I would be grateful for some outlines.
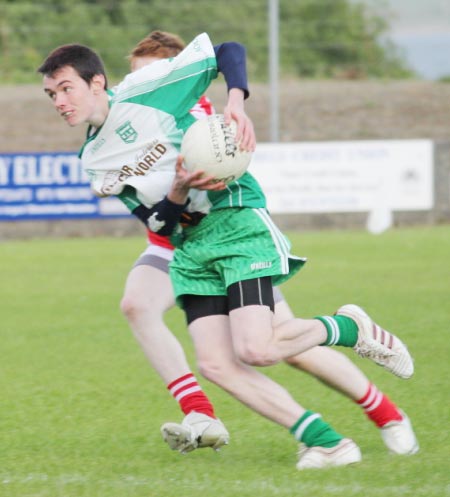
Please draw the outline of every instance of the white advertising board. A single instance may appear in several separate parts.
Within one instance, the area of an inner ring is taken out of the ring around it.
[[[434,204],[433,181],[433,142],[429,140],[393,140],[389,141],[319,142],[297,143],[261,143],[257,145],[249,170],[260,183],[266,195],[270,212],[275,213],[310,213],[369,212],[382,207],[398,211],[421,210],[430,210]]]

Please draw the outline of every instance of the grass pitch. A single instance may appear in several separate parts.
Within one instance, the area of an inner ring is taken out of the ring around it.
[[[347,351],[366,374],[410,415],[422,448],[418,454],[409,458],[388,455],[376,428],[368,422],[357,405],[309,377],[282,364],[264,371],[282,383],[305,406],[322,414],[338,431],[358,441],[363,453],[363,463],[353,467],[315,471],[296,472],[296,443],[286,431],[248,410],[215,386],[201,381],[233,436],[230,445],[217,454],[207,448],[184,456],[169,450],[158,434],[160,425],[167,420],[181,420],[181,413],[160,379],[148,365],[118,308],[126,273],[144,246],[144,238],[16,241],[0,244],[1,359],[0,448],[0,495],[6,497],[204,497],[306,496],[333,497],[442,497],[450,495],[448,406],[450,289],[450,226],[429,228],[397,229],[376,237],[363,232],[339,232],[292,234],[293,252],[310,258],[305,268],[282,288],[297,315],[306,317],[332,312],[341,304],[353,302],[363,306],[382,325],[401,335],[415,358],[416,372],[412,379],[404,381]],[[193,365],[193,353],[180,310],[170,311],[167,322],[183,343]]]

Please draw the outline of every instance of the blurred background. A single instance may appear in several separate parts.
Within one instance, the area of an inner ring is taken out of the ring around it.
[[[226,2],[161,0],[80,0],[76,2],[68,0],[1,0],[0,5],[0,57],[1,79],[3,83],[24,83],[36,81],[35,70],[45,55],[55,46],[71,42],[78,42],[91,45],[100,52],[112,77],[120,78],[127,69],[126,54],[136,41],[155,28],[176,32],[188,41],[199,32],[207,31],[216,43],[232,39],[245,43],[249,53],[249,70],[252,80],[266,79],[270,38],[268,33],[270,4],[276,5],[279,21],[279,38],[280,72],[285,77],[320,78],[404,78],[415,77],[436,80],[450,76],[450,3],[446,0],[276,0],[230,0]]]
[[[418,0],[390,0],[390,9],[392,13],[388,18],[390,22],[391,37],[395,44],[402,49],[408,64],[414,69],[418,76],[427,79],[438,79],[447,77],[450,73],[450,2],[443,0],[432,0],[428,1]]]
[[[42,92],[41,79],[36,70],[48,53],[57,46],[75,42],[89,45],[101,54],[112,86],[129,71],[127,55],[136,43],[152,30],[158,29],[178,33],[187,43],[200,32],[207,31],[214,44],[232,40],[243,43],[247,49],[251,96],[245,108],[254,122],[259,142],[286,143],[377,141],[383,146],[391,140],[429,140],[430,148],[427,181],[432,183],[433,191],[426,195],[433,201],[433,208],[414,216],[414,222],[449,222],[450,213],[450,2],[446,0],[229,0],[225,2],[164,0],[0,0],[0,154],[76,152],[84,141],[85,127],[69,128],[56,113]],[[222,111],[226,97],[220,77],[207,91],[218,112]],[[16,188],[11,173],[14,167],[4,162],[4,188]],[[1,223],[0,234],[5,237],[19,232],[16,223]],[[333,217],[321,223],[314,222],[311,226],[343,226]],[[411,217],[396,212],[394,222],[398,224]],[[296,215],[293,227],[297,227],[308,217]],[[361,216],[355,226],[361,225]]]

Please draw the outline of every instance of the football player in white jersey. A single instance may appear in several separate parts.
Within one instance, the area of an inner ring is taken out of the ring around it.
[[[168,265],[173,256],[174,248],[168,236],[161,236],[147,228],[148,246],[135,263],[128,276],[121,304],[121,309],[148,359],[162,379],[185,415],[183,427],[180,431],[180,436],[167,437],[163,429],[163,435],[171,448],[183,452],[188,452],[198,447],[212,447],[216,449],[229,442],[229,434],[222,422],[216,417],[212,403],[201,388],[189,366],[181,345],[164,323],[164,313],[175,304],[169,273]],[[129,56],[132,71],[162,58],[173,57],[184,49],[184,42],[175,34],[158,31],[151,33],[136,45]],[[203,95],[190,111],[196,119],[212,114],[214,110],[210,101]]]
[[[92,183],[97,192],[102,193],[105,185],[111,186],[111,162],[116,162],[116,183],[112,185],[112,193],[121,193],[125,185],[132,185],[141,196],[138,200],[145,202],[153,192],[149,192],[141,180],[145,170],[155,166],[161,173],[170,173],[176,153],[176,144],[180,142],[179,128],[186,129],[191,124],[182,111],[178,113],[167,100],[164,85],[155,87],[162,92],[156,92],[152,80],[142,74],[136,79],[131,78],[120,87],[116,95],[112,95],[111,110],[106,90],[104,71],[93,68],[85,62],[90,60],[85,50],[79,46],[61,47],[53,52],[39,69],[44,75],[44,87],[62,116],[72,125],[86,122],[94,127],[82,153],[91,175]],[[286,391],[267,378],[238,361],[232,364],[233,374],[229,382],[230,390],[237,398],[265,416],[289,428],[296,438],[306,444],[307,450],[302,453],[298,468],[317,467],[348,464],[360,460],[359,448],[354,443],[338,434],[316,414],[305,410],[294,401]],[[229,97],[226,115],[237,120],[243,148],[254,149],[254,130],[245,115],[242,105],[247,86],[233,86],[233,76],[226,81],[229,85]],[[194,82],[195,92],[189,87],[188,92],[198,98],[198,91],[203,92],[207,87],[213,64],[191,66],[200,61],[194,57],[201,51],[202,63],[213,56],[204,36],[191,43],[188,61],[191,72],[203,70],[207,81]],[[208,188],[208,178],[202,180],[199,174],[185,174],[177,178],[169,194],[176,193],[181,180],[182,194],[192,188]],[[320,340],[336,343],[339,338],[337,334],[346,331],[336,327],[338,322],[337,318],[324,317],[322,322],[331,323],[332,334],[327,338],[320,327]],[[168,73],[167,64],[157,66],[156,79],[163,80],[175,88],[179,80],[174,78],[173,66]],[[129,166],[126,157],[130,152],[123,153],[121,141],[129,145],[137,143],[137,148],[145,146],[141,154],[136,156],[135,168]],[[142,117],[133,111],[144,104],[143,95],[154,91],[152,103]],[[145,120],[151,118],[157,122],[158,134],[145,128]],[[176,221],[184,208],[176,212],[178,202],[167,198],[171,211],[175,211]],[[176,67],[177,79],[187,67],[180,55],[180,65]],[[230,58],[221,66],[224,73],[229,69]],[[185,107],[194,103],[191,98],[183,103]],[[146,144],[145,138],[153,134],[154,139]],[[161,113],[161,106],[164,113],[169,115],[169,120]],[[162,187],[169,191],[169,182]],[[73,58],[77,59],[78,66],[73,63]]]

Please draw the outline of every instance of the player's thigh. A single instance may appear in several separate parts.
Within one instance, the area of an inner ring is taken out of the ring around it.
[[[231,333],[234,349],[239,358],[250,364],[264,361],[264,355],[267,349],[267,345],[271,342],[273,334],[272,321],[272,313],[269,307],[257,305],[250,305],[230,311],[230,319]]]
[[[211,315],[196,319],[189,324],[189,331],[194,345],[198,366],[203,375],[210,376],[214,373],[218,374],[226,369],[235,359],[234,351],[230,333],[229,320],[228,315]]]
[[[263,357],[257,357],[265,352],[273,336],[272,321],[274,306],[274,295],[271,277],[266,277],[244,280],[233,284],[228,287],[228,298],[231,333],[236,354],[245,361],[266,361]]]
[[[169,253],[162,257],[144,253],[131,270],[127,278],[124,291],[124,296],[122,300],[122,306],[130,307],[141,307],[150,308],[156,311],[164,312],[175,304],[172,286],[168,273]]]
[[[284,322],[294,318],[294,316],[291,309],[286,301],[282,296],[281,293],[276,293],[274,288],[275,309],[273,317],[273,326],[276,327]]]

